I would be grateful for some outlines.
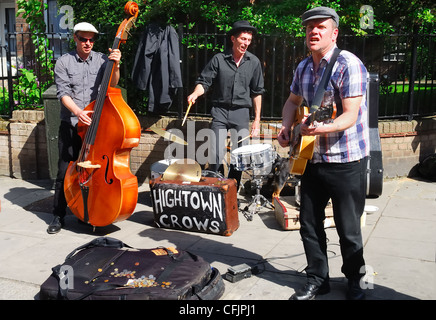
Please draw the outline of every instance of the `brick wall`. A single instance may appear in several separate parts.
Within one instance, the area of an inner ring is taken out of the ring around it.
[[[44,122],[44,116],[42,111],[36,112],[33,110],[14,111],[9,125],[10,157],[11,177],[27,180],[46,179],[49,177],[48,170],[47,149]]]
[[[21,111],[14,111],[13,118],[8,122],[0,122],[0,175],[10,176],[22,179],[46,179],[50,177],[48,167],[47,146],[43,111],[36,111],[25,110]],[[196,141],[192,136],[197,137],[200,130],[209,127],[209,118],[200,118],[187,122],[182,129],[180,119],[164,117],[149,117],[139,117],[143,129],[139,146],[131,151],[131,171],[137,176],[140,183],[146,182],[150,176],[150,165],[169,156],[164,153],[173,150],[173,157],[177,152],[191,159],[205,141]],[[391,178],[413,174],[417,164],[427,156],[436,152],[436,117],[410,121],[379,121],[379,130],[382,149],[384,173],[384,177]],[[166,140],[148,129],[153,125],[164,129],[181,128],[180,135],[191,144],[185,147]],[[277,132],[277,124],[262,122],[262,133],[267,133],[265,143],[272,143],[281,156],[286,157],[287,150],[278,146],[275,136]]]
[[[10,174],[10,159],[9,154],[10,146],[9,137],[10,137],[8,129],[9,123],[4,121],[0,121],[0,175],[5,175],[9,176]]]
[[[384,176],[390,178],[399,176],[416,175],[416,165],[430,155],[436,152],[436,117],[417,120],[407,121],[379,121],[379,127],[382,149],[384,172]]]

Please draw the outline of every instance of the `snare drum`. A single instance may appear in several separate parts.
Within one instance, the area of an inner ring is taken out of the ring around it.
[[[176,161],[178,160],[176,159],[169,159],[171,160],[164,159],[166,160],[161,160],[152,164],[150,167],[150,179],[155,179],[164,173],[165,171],[169,166],[170,165]]]
[[[273,149],[270,144],[253,144],[243,146],[236,149],[231,152],[231,162],[235,167],[235,169],[239,171],[243,171],[251,169],[260,169],[268,167],[272,164],[274,160]]]

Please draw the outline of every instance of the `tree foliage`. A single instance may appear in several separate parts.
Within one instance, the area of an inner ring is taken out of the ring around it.
[[[304,30],[301,24],[301,14],[307,9],[321,5],[334,8],[340,16],[340,34],[364,35],[369,34],[380,35],[399,34],[398,37],[407,37],[403,34],[418,33],[424,34],[429,33],[434,35],[436,31],[435,19],[436,11],[434,0],[363,0],[304,0],[137,0],[140,11],[136,24],[137,30],[122,47],[124,72],[120,85],[129,88],[128,93],[133,95],[141,106],[141,102],[131,85],[128,74],[134,59],[141,32],[148,23],[155,22],[176,26],[183,25],[185,31],[198,27],[200,33],[204,32],[204,26],[214,33],[214,27],[224,34],[231,29],[232,24],[238,20],[247,20],[258,29],[260,33],[293,39],[304,35]],[[58,0],[58,6],[69,5],[74,9],[74,23],[85,21],[93,23],[101,32],[101,39],[95,43],[95,50],[105,52],[112,42],[118,26],[124,18],[123,10],[126,0],[105,0],[95,1],[73,0]],[[34,38],[46,39],[40,36],[46,28],[43,20],[44,0],[18,0],[18,13],[22,15],[30,25]],[[39,42],[34,44],[38,58],[38,63],[50,72],[51,51],[46,57],[37,51],[46,42]],[[192,45],[190,36],[194,39],[192,43],[202,49],[200,42],[195,39],[195,30],[189,34],[184,32],[184,44]],[[218,50],[211,41],[206,41],[207,49]],[[432,58],[425,51],[419,56]],[[412,46],[406,39],[401,45]],[[398,50],[398,45],[394,45],[393,54]],[[417,47],[418,52],[424,49]]]
[[[42,93],[50,86],[53,81],[54,72],[53,59],[53,51],[48,49],[49,42],[45,33],[46,25],[44,21],[44,11],[48,5],[38,0],[17,0],[17,16],[21,15],[28,23],[35,54],[35,60],[29,61],[27,66],[15,66],[19,72],[18,80],[14,85],[14,99],[17,105],[16,108],[41,107],[42,103]]]
[[[216,26],[219,30],[226,31],[230,29],[233,22],[239,20],[247,20],[259,29],[260,33],[269,34],[285,33],[295,36],[302,36],[301,14],[309,8],[322,5],[336,9],[341,18],[340,22],[342,32],[362,35],[367,33],[382,34],[396,32],[409,32],[413,30],[414,25],[418,25],[421,32],[434,32],[436,8],[433,0],[364,0],[310,0],[214,0],[210,1],[200,0],[149,0],[147,1],[137,1],[140,11],[138,26],[154,21],[176,25],[181,23],[188,27],[198,24],[206,23]],[[76,21],[92,21],[98,25],[117,24],[122,17],[122,10],[125,0],[101,0],[97,2],[78,0],[59,0],[59,4],[68,4],[73,7]],[[361,20],[370,13],[361,11],[363,5],[370,6],[374,9],[371,15],[373,29],[362,29]]]

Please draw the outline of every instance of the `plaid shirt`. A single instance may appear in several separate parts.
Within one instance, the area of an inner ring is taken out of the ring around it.
[[[314,152],[311,163],[343,163],[355,161],[361,159],[369,154],[369,141],[368,114],[366,100],[367,70],[361,61],[353,54],[347,51],[342,50],[332,70],[332,75],[327,87],[327,91],[334,91],[336,97],[337,117],[342,113],[342,106],[341,99],[359,96],[363,96],[359,110],[356,123],[351,127],[343,131],[327,134],[319,135],[316,140]],[[310,107],[325,68],[331,57],[333,49],[322,58],[317,72],[314,71],[312,56],[308,57],[298,65],[292,84],[290,88],[291,92],[302,97]]]

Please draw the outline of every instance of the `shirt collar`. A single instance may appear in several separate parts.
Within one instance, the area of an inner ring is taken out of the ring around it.
[[[77,61],[80,62],[84,62],[90,60],[88,61],[92,61],[92,59],[94,52],[92,51],[91,50],[90,54],[86,60],[83,60],[79,55],[76,50],[75,52],[75,56]]]
[[[329,63],[333,54],[334,51],[337,47],[337,45],[334,45],[332,49],[327,52],[321,60],[324,61],[326,61],[326,63]]]
[[[227,49],[223,52],[225,58],[228,58],[232,56],[232,52],[231,48]]]
[[[320,64],[318,68],[318,70],[321,68],[325,67],[330,61],[331,58],[333,54],[334,49],[338,47],[337,46],[336,44],[332,49],[327,52],[321,59]],[[308,58],[310,59],[309,62],[313,64],[313,57],[312,55]]]
[[[233,59],[233,54],[231,49],[232,48],[228,49],[223,52],[225,60],[226,59]],[[242,60],[246,60],[250,59],[250,55],[251,53],[247,51],[246,51],[242,59]]]

